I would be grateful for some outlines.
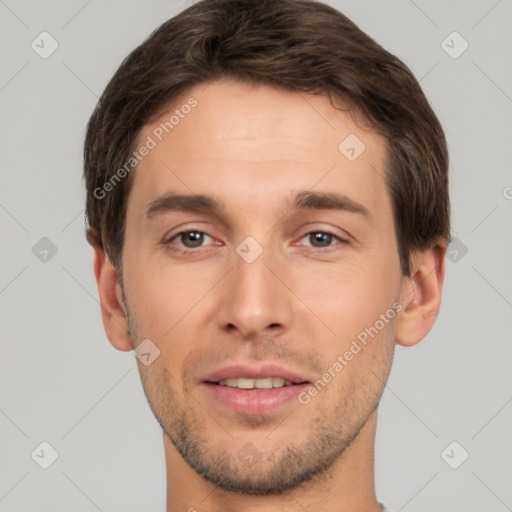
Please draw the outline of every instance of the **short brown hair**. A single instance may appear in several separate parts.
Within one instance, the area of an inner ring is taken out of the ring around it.
[[[86,216],[88,224],[87,237],[91,244],[103,246],[120,273],[127,201],[133,177],[132,172],[100,199],[97,192],[123,165],[134,150],[141,128],[176,97],[192,86],[225,77],[315,94],[325,94],[342,99],[387,141],[386,185],[392,201],[395,230],[403,275],[410,275],[410,258],[413,251],[431,248],[440,237],[450,242],[450,213],[447,146],[442,128],[413,74],[399,59],[385,50],[340,12],[320,2],[304,0],[202,0],[165,22],[125,59],[105,89],[88,123],[84,151],[84,175],[87,189]]]

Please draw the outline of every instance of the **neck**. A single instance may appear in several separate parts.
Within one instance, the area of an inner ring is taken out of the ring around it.
[[[291,512],[309,510],[320,512],[381,512],[375,495],[374,474],[374,450],[377,414],[375,410],[354,440],[338,459],[325,471],[295,489],[278,494],[257,496],[232,493],[219,488],[199,475],[185,462],[168,437],[164,433],[164,443],[167,472],[167,512],[236,512],[242,510],[246,512],[267,512],[284,511]]]

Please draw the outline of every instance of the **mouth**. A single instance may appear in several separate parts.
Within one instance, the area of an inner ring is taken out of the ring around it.
[[[281,388],[306,383],[306,381],[297,383],[295,383],[281,377],[276,377],[273,376],[255,379],[243,377],[228,378],[217,382],[208,382],[208,383],[217,385],[246,390],[265,390],[277,388]]]
[[[201,382],[202,386],[211,398],[228,410],[237,414],[252,415],[262,415],[271,413],[297,398],[298,394],[311,384],[311,380],[283,367],[272,365],[266,365],[258,367],[246,365],[233,365],[221,369],[205,377]]]
[[[256,365],[245,363],[240,363],[236,364],[232,364],[219,368],[201,379],[205,382],[243,389],[263,389],[278,388],[295,384],[300,384],[311,381],[308,377],[283,366],[268,363]]]

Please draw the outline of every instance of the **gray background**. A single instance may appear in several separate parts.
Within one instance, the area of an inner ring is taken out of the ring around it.
[[[99,95],[124,56],[160,24],[187,5],[176,1],[34,1],[0,0],[1,73],[0,78],[0,214],[1,236],[0,287],[1,343],[0,366],[0,511],[163,511],[165,503],[165,469],[161,433],[142,392],[133,354],[117,352],[110,346],[103,331],[92,269],[92,252],[84,237],[81,153],[85,126]],[[395,364],[381,404],[376,451],[376,484],[379,498],[397,511],[438,511],[497,512],[512,510],[512,322],[512,271],[512,141],[512,0],[450,1],[413,0],[373,1],[329,1],[413,69],[446,130],[451,154],[451,183],[455,245],[450,248],[442,309],[437,324],[425,340],[414,348],[397,348]],[[52,55],[43,60],[30,46],[46,30],[60,45]],[[47,470],[36,464],[49,455],[30,457],[43,440],[51,444],[60,456]],[[445,39],[456,30],[470,47],[455,59],[464,42],[457,36]],[[460,463],[463,449],[470,456],[457,470],[447,465]],[[48,244],[47,237],[58,249],[54,256]],[[454,440],[458,446],[444,450]]]

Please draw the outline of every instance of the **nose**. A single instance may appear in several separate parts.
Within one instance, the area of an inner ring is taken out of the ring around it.
[[[290,328],[292,317],[292,297],[289,291],[283,283],[286,279],[282,266],[268,251],[264,251],[256,260],[249,263],[238,255],[234,253],[234,268],[228,275],[224,285],[217,316],[220,328],[226,332],[238,334],[242,339],[257,338],[262,335],[280,335]]]

